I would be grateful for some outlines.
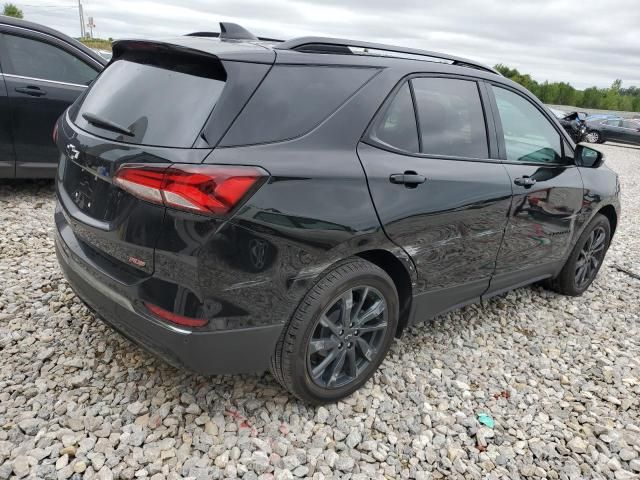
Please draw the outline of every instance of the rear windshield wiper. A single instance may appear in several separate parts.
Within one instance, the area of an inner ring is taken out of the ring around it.
[[[82,117],[90,123],[97,127],[109,130],[132,137],[136,135],[128,128],[119,125],[109,120],[100,117],[91,113],[87,112],[82,114]]]

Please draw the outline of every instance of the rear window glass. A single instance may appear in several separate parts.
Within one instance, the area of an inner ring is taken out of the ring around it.
[[[218,60],[212,58],[207,65],[200,60],[172,59],[169,65],[144,63],[122,59],[114,62],[99,76],[86,96],[75,118],[76,123],[82,128],[100,136],[129,143],[149,145],[186,148],[192,146],[211,112],[224,87],[226,76]],[[124,135],[89,122],[84,118],[85,114],[111,123],[130,131],[132,135]]]
[[[247,105],[221,143],[225,146],[255,144],[279,141],[298,137],[308,132],[318,125],[339,107],[359,88],[376,73],[376,69],[366,68],[315,66],[292,66],[283,65],[274,67]]]
[[[419,152],[419,140],[414,107],[408,83],[405,83],[398,92],[396,96],[390,104],[384,114],[376,122],[372,130],[372,138],[382,143],[401,150],[414,153]]]
[[[483,110],[477,85],[472,81],[444,78],[417,78],[412,80],[415,96],[421,134],[422,152],[426,154],[470,158],[488,158],[487,137]]]

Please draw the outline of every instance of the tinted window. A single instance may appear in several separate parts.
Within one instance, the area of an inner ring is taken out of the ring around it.
[[[55,46],[39,41],[19,36],[5,35],[4,39],[9,60],[13,68],[12,73],[16,75],[40,79],[49,80],[85,85],[89,84],[97,76],[97,71],[75,56]]]
[[[410,90],[408,83],[405,83],[388,106],[385,112],[376,122],[372,130],[372,138],[380,142],[399,149],[410,152],[419,152],[419,141],[414,108]]]
[[[640,122],[629,120],[624,120],[622,126],[625,128],[632,129],[636,129],[640,128]]]
[[[223,140],[222,145],[243,145],[278,141],[298,137],[308,132],[319,124],[339,107],[352,94],[376,73],[376,69],[341,67],[311,66],[283,66],[274,67],[247,105]]]
[[[521,96],[505,89],[493,86],[503,130],[507,160],[540,163],[559,162],[562,156],[560,135],[553,126],[533,104]]]
[[[422,143],[421,148],[422,152],[426,154],[474,158],[488,158],[488,151],[485,122],[477,84],[472,81],[442,78],[417,78],[412,81],[416,102]]]
[[[618,127],[622,125],[622,122],[623,121],[615,119],[617,120],[608,120],[605,122],[604,123],[609,126],[611,126]]]
[[[211,68],[203,67],[186,59],[171,60],[171,67],[147,64],[126,60],[118,60],[106,68],[94,83],[85,98],[75,118],[76,123],[81,127],[103,137],[139,144],[176,147],[191,147],[211,112],[225,85],[224,70],[216,71],[216,61],[210,61]],[[123,136],[89,123],[82,117],[86,112],[131,130],[134,136]]]

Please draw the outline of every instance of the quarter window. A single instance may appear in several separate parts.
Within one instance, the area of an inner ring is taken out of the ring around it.
[[[503,88],[492,86],[495,95],[504,136],[507,160],[528,163],[559,163],[562,157],[561,142],[560,135],[552,125],[533,104],[521,96]]]
[[[445,78],[417,78],[412,80],[416,103],[421,139],[421,152],[425,154],[455,157],[476,158],[488,158],[488,149],[485,120],[477,84],[473,81]]]
[[[377,121],[372,130],[372,137],[379,142],[404,151],[415,153],[419,151],[419,144],[417,127],[415,113],[412,99],[409,84],[405,83],[388,106],[384,114]]]
[[[630,120],[624,120],[622,126],[624,128],[638,130],[640,127],[640,122],[638,122]]]
[[[98,72],[75,56],[53,45],[29,38],[5,34],[4,39],[9,61],[13,68],[12,74],[39,79],[57,81],[82,85],[87,85],[96,77]]]

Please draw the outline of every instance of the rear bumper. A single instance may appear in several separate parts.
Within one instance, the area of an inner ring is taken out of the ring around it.
[[[258,372],[268,369],[275,346],[283,328],[282,324],[219,331],[200,331],[174,326],[152,317],[144,311],[140,301],[136,296],[136,287],[121,284],[94,267],[84,255],[68,224],[56,220],[56,252],[62,271],[75,292],[86,305],[96,312],[101,319],[125,336],[175,367],[182,368],[202,374],[212,374]]]

